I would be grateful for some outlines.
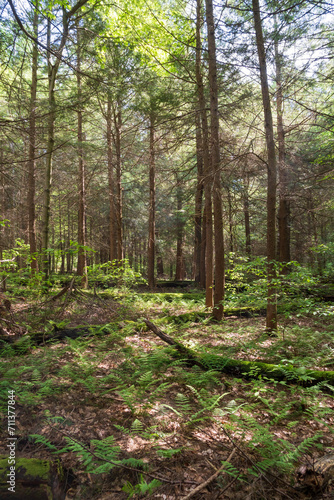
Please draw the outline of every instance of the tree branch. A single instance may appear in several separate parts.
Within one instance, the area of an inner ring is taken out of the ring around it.
[[[59,62],[63,62],[69,67],[76,72],[81,74],[87,77],[100,82],[100,79],[95,78],[90,75],[86,73],[81,71],[79,72],[70,62],[63,58],[61,54],[49,48],[41,42],[34,36],[27,31],[18,15],[12,0],[7,0],[10,6],[15,19],[19,27],[24,34],[36,44],[47,52],[51,54],[57,58]],[[67,20],[70,19],[77,10],[86,3],[89,1],[87,0],[80,0],[69,12],[65,14]]]

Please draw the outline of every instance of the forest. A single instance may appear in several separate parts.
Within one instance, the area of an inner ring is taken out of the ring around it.
[[[330,0],[127,0],[0,0],[0,390],[1,412],[0,459],[0,500],[125,500],[129,499],[198,500],[305,500],[334,498],[334,85],[334,3]]]

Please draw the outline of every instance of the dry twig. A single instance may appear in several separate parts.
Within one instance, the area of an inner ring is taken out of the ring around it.
[[[211,476],[205,481],[191,491],[187,496],[183,497],[183,500],[188,500],[191,498],[203,489],[217,478],[219,474],[223,472],[226,466],[226,464],[224,464]],[[235,453],[236,449],[235,447],[227,459],[227,462],[231,462],[230,461]]]

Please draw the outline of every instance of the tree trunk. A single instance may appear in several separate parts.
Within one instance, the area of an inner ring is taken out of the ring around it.
[[[47,254],[49,239],[50,202],[52,178],[52,158],[54,147],[54,131],[56,111],[55,88],[56,79],[60,63],[60,59],[56,57],[54,64],[52,64],[50,51],[48,54],[48,99],[49,109],[48,130],[48,134],[46,158],[46,163],[45,182],[43,208],[42,225],[43,228],[42,235],[43,268],[45,277],[47,277],[49,273],[49,260]],[[61,40],[57,52],[60,58],[61,57],[68,35],[68,20],[64,7],[63,10],[63,31]],[[47,30],[47,45],[49,49],[51,46],[51,21],[48,19]]]
[[[164,274],[164,270],[162,254],[158,253],[158,246],[157,248],[157,274],[158,278],[162,278]]]
[[[177,240],[176,267],[175,278],[176,281],[180,281],[184,279],[184,272],[183,249],[184,227],[184,222],[182,212],[182,190],[179,179],[177,179],[177,222],[176,220],[177,226],[176,230]]]
[[[117,114],[114,118],[115,122],[115,138],[116,160],[116,217],[117,239],[117,259],[120,265],[123,258],[123,248],[122,205],[122,195],[121,172],[121,131],[122,123],[121,104],[119,101],[117,104]]]
[[[77,80],[78,102],[78,110],[77,114],[78,122],[78,159],[79,157],[78,174],[79,207],[78,214],[78,242],[79,248],[78,253],[77,274],[82,277],[82,285],[85,289],[88,284],[86,250],[85,251],[86,239],[86,202],[85,179],[85,167],[83,143],[85,139],[83,131],[82,106],[82,93],[81,76],[80,72],[81,68],[81,54],[79,30],[79,23],[76,23],[77,33]]]
[[[201,119],[203,151],[202,149],[203,159],[204,189],[205,197],[205,278],[206,300],[206,307],[213,308],[213,238],[212,215],[212,173],[209,155],[209,140],[207,116],[202,74],[201,57],[202,45],[201,38],[202,12],[201,0],[197,0],[196,40],[196,73],[197,93]],[[204,250],[204,246],[202,246],[202,251]]]
[[[268,331],[272,331],[277,330],[277,295],[275,285],[276,272],[275,271],[274,261],[276,256],[276,165],[275,147],[272,116],[267,74],[266,59],[263,36],[262,25],[260,14],[259,0],[252,0],[253,13],[256,36],[256,41],[260,70],[262,97],[264,110],[265,130],[268,158],[267,209],[267,253],[268,269],[267,273],[268,281],[268,289],[267,310],[266,327]]]
[[[68,274],[72,273],[71,260],[70,246],[71,236],[71,226],[70,207],[70,203],[68,199],[67,210],[67,239],[66,266],[66,271]]]
[[[148,260],[148,284],[151,289],[155,286],[155,272],[154,274],[155,266],[155,128],[155,118],[152,112],[150,117],[149,134],[150,149],[149,170],[149,187],[150,191],[149,200],[149,227],[148,250],[147,256]]]
[[[200,286],[203,288],[207,287],[206,286],[206,209],[204,205],[203,216],[202,225],[201,246],[201,252],[200,256],[201,260],[200,265]]]
[[[202,211],[203,189],[203,145],[201,127],[200,114],[196,112],[196,142],[197,164],[197,181],[195,199],[195,216],[194,220],[195,226],[194,230],[195,234],[194,249],[194,278],[196,283],[200,283],[201,279],[201,249],[202,227]]]
[[[234,252],[234,244],[233,227],[233,223],[232,204],[231,193],[229,187],[227,188],[228,208],[229,228],[230,249],[230,252]]]
[[[134,271],[137,272],[138,272],[138,236],[135,230],[134,237],[133,246],[134,246],[133,250],[134,254]]]
[[[35,176],[36,162],[35,158],[36,154],[36,126],[37,84],[38,54],[38,50],[37,43],[34,43],[32,57],[32,79],[31,86],[30,107],[29,130],[29,149],[28,172],[28,197],[27,201],[28,209],[28,216],[29,240],[31,264],[31,270],[32,274],[38,271],[36,235],[35,193]],[[38,39],[38,5],[37,3],[34,11],[33,30],[35,38]]]
[[[224,310],[223,306],[225,282],[224,242],[223,231],[222,201],[221,190],[220,156],[219,133],[218,91],[217,78],[216,44],[215,41],[215,30],[212,0],[206,0],[206,19],[208,35],[209,82],[210,86],[210,105],[211,127],[211,169],[214,177],[213,182],[213,201],[214,223],[215,259],[215,277],[214,300],[214,306],[213,314],[216,320],[222,320]]]
[[[111,262],[117,259],[117,226],[115,212],[115,195],[113,159],[112,138],[112,104],[109,98],[108,100],[107,107],[107,115],[106,119],[107,131],[107,150],[108,166],[109,200],[109,211],[110,215],[109,232],[110,244],[109,253],[109,257]]]
[[[277,115],[278,154],[279,191],[279,211],[278,215],[279,225],[279,261],[284,264],[291,260],[290,255],[290,203],[288,193],[288,171],[285,162],[285,143],[283,117],[283,97],[281,71],[281,58],[278,47],[278,41],[275,39],[275,54],[276,76],[277,91],[276,93]],[[282,272],[286,275],[287,267],[283,265]]]
[[[160,246],[158,242],[159,238],[159,235],[157,231],[155,235],[156,239],[156,257],[157,265],[156,263],[157,269],[157,276],[158,278],[162,278],[164,274],[163,259],[161,252]]]
[[[56,252],[52,252],[50,259],[51,273],[54,273],[56,268],[55,253]],[[53,223],[52,226],[52,248],[55,248],[55,227]]]
[[[48,52],[48,81],[49,85],[48,92],[49,90],[48,101],[49,106],[48,129],[48,134],[46,158],[45,185],[44,190],[43,212],[42,221],[42,236],[43,270],[47,278],[49,273],[48,256],[46,251],[48,247],[49,237],[50,200],[52,176],[52,154],[54,147],[54,132],[55,110],[55,97],[54,93],[55,79],[55,74],[54,67],[51,63],[51,57]],[[48,19],[47,36],[48,49],[51,45],[51,21]]]
[[[248,178],[244,183],[243,202],[244,214],[245,234],[245,238],[246,244],[245,246],[246,254],[250,259],[251,255],[251,239],[250,222],[249,205],[248,184]]]
[[[60,247],[61,261],[60,274],[64,274],[65,270],[65,266],[64,243],[63,224],[62,218],[61,203],[61,199],[59,196],[59,231]]]

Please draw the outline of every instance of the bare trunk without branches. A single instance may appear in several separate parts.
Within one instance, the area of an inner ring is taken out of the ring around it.
[[[245,247],[246,253],[248,257],[251,257],[251,235],[250,224],[249,201],[249,197],[248,188],[249,182],[248,175],[245,181],[244,179],[243,201],[244,218],[245,230]]]
[[[120,264],[123,259],[123,226],[122,201],[121,164],[121,137],[122,121],[121,102],[117,102],[117,113],[114,118],[115,124],[115,138],[116,160],[116,216],[117,238],[117,259]]]
[[[277,116],[278,155],[279,190],[279,210],[278,214],[279,226],[279,259],[282,264],[286,263],[290,261],[290,205],[288,190],[288,170],[285,161],[285,141],[283,117],[283,95],[282,88],[281,65],[281,57],[279,53],[278,44],[277,40],[275,40],[275,55],[276,77],[277,90],[276,94]],[[284,273],[288,271],[285,265],[282,270]]]
[[[184,228],[184,222],[182,212],[182,190],[179,178],[177,180],[177,196],[176,194],[177,200],[177,221],[176,226],[177,245],[176,260],[176,264],[175,281],[180,280],[179,281],[184,279],[184,263],[183,250]]]
[[[195,235],[194,248],[194,276],[195,282],[200,283],[201,281],[201,249],[202,227],[202,216],[203,194],[203,146],[201,126],[200,115],[196,112],[196,143],[197,165],[197,181],[195,199],[195,204],[194,231]]]
[[[109,240],[110,238],[109,257],[111,262],[117,259],[117,226],[115,210],[115,182],[114,177],[113,154],[112,122],[112,104],[110,99],[108,99],[107,108],[106,124],[107,128],[107,148],[108,170],[108,178],[109,200],[109,212],[110,216],[109,227]]]
[[[149,188],[150,192],[149,197],[149,228],[148,249],[147,253],[148,261],[148,284],[151,289],[155,286],[155,118],[153,112],[150,117],[149,132]]]

